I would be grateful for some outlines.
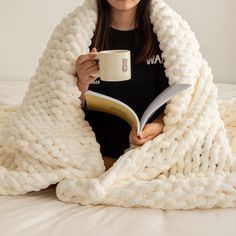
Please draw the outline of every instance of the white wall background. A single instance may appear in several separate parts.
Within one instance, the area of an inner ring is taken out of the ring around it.
[[[0,0],[0,80],[29,80],[33,75],[46,44],[50,37],[52,31],[60,21],[62,17],[66,15],[76,7],[81,4],[82,0],[15,0]],[[203,55],[207,60],[213,72],[215,82],[219,82],[236,83],[236,11],[236,0],[167,0],[165,1],[179,13],[189,22],[190,26],[195,32],[201,47],[201,51]]]

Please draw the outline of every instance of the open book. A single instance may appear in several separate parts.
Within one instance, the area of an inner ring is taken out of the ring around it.
[[[89,90],[85,93],[86,105],[88,110],[93,110],[101,112],[109,113],[119,117],[129,123],[129,125],[135,124],[137,128],[137,135],[139,135],[143,129],[145,125],[154,113],[163,105],[173,97],[180,92],[190,87],[192,85],[185,83],[177,83],[173,84],[162,91],[150,104],[146,109],[140,119],[140,121],[137,115],[132,108],[127,105],[119,100],[113,98],[93,91]]]

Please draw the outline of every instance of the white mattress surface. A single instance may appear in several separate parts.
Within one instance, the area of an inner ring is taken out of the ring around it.
[[[175,210],[165,211],[157,209],[139,208],[125,208],[101,205],[97,206],[81,206],[77,204],[71,204],[62,202],[57,199],[55,193],[55,186],[53,185],[48,188],[37,192],[32,192],[25,195],[13,196],[0,196],[0,235],[5,236],[37,236],[41,235],[50,236],[111,236],[155,236],[159,235],[164,236],[206,236],[210,235],[219,236],[236,236],[236,209],[223,209],[176,211]],[[27,89],[29,81],[0,81],[0,104],[17,104],[21,102]],[[219,99],[227,99],[232,97],[236,97],[236,84],[216,84],[219,89]]]

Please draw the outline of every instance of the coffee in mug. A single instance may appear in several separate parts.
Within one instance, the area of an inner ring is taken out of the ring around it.
[[[118,81],[123,81],[131,79],[131,62],[130,51],[128,50],[105,50],[97,52],[96,53],[96,60],[98,60],[99,67],[99,71],[97,75],[103,81],[109,81],[113,82]]]

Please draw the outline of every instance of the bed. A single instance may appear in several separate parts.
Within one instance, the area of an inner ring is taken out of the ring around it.
[[[126,208],[102,205],[96,206],[82,206],[75,204],[64,203],[56,198],[55,191],[55,184],[38,192],[31,192],[25,195],[14,196],[0,196],[0,235],[5,236],[29,236],[37,236],[42,235],[59,236],[63,235],[72,236],[78,235],[83,236],[127,236],[152,236],[156,235],[169,236],[193,236],[197,235],[232,236],[236,235],[236,209],[223,209],[179,211],[175,210],[165,211],[157,209],[139,208]],[[28,86],[29,81],[8,81],[0,79],[0,104],[16,104],[21,103]],[[219,90],[218,99],[227,99],[231,97],[236,97],[236,84],[230,84],[216,83]]]

